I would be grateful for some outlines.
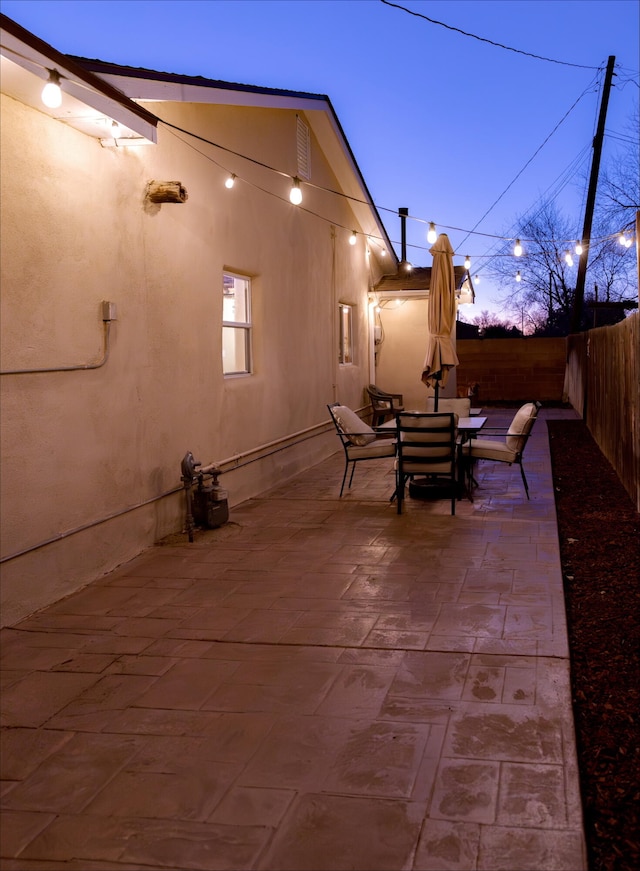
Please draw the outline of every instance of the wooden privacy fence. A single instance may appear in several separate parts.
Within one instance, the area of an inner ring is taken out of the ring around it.
[[[460,363],[456,371],[458,395],[466,396],[469,384],[478,384],[477,405],[497,401],[524,402],[534,400],[559,403],[562,399],[566,359],[566,338],[481,339],[463,339],[457,341],[456,348]]]
[[[617,473],[635,505],[640,510],[640,314],[636,312],[620,323],[569,336],[567,340],[567,363],[565,379],[565,397],[584,419],[596,442]]]

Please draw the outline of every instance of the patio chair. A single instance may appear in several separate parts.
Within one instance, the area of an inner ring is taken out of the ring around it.
[[[379,426],[384,423],[387,417],[392,418],[399,412],[404,411],[403,400],[402,394],[395,394],[386,392],[381,390],[374,384],[369,384],[367,390],[373,410],[372,425],[374,427]]]
[[[457,463],[457,415],[453,413],[427,413],[405,412],[396,415],[397,427],[396,488],[392,497],[397,499],[398,514],[402,514],[402,507],[407,480],[419,476],[434,484],[444,480],[448,482],[451,494],[451,514],[455,516],[455,506],[458,490],[456,477]]]
[[[351,474],[349,480],[348,488],[351,488],[356,462],[395,456],[395,431],[391,430],[386,434],[388,438],[382,438],[350,408],[336,403],[327,406],[344,450],[345,456],[345,468],[340,491],[340,498],[342,497],[348,470],[351,463]]]
[[[473,464],[479,460],[485,460],[502,462],[519,465],[527,499],[529,499],[529,490],[522,460],[524,451],[541,405],[539,402],[530,402],[523,405],[516,413],[507,431],[499,428],[483,427],[481,438],[472,438],[462,446],[462,456],[467,469],[469,491],[474,483],[477,486],[473,473]]]

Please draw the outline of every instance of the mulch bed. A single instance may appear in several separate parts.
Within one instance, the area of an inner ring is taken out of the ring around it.
[[[590,871],[625,871],[640,868],[640,516],[616,474],[596,444],[583,421],[548,421],[568,626],[572,677],[572,690],[582,797]]]

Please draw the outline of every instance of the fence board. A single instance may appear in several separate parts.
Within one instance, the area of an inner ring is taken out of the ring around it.
[[[567,371],[565,379],[565,389],[568,399],[585,420],[589,429],[604,455],[611,463],[636,506],[640,511],[640,317],[637,312],[616,325],[598,328],[568,338]]]

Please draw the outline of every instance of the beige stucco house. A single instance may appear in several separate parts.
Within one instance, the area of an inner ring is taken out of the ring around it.
[[[65,56],[2,15],[1,123],[2,217],[1,287],[2,493],[2,620],[5,625],[75,590],[183,526],[185,512],[179,465],[187,450],[203,463],[220,463],[230,507],[323,459],[340,447],[329,426],[326,404],[338,399],[356,409],[363,405],[364,387],[375,378],[373,288],[384,273],[395,272],[397,259],[328,97],[127,68]],[[47,109],[40,100],[43,86],[50,76],[61,84],[62,105]],[[298,179],[304,200],[293,206],[289,189]]]

